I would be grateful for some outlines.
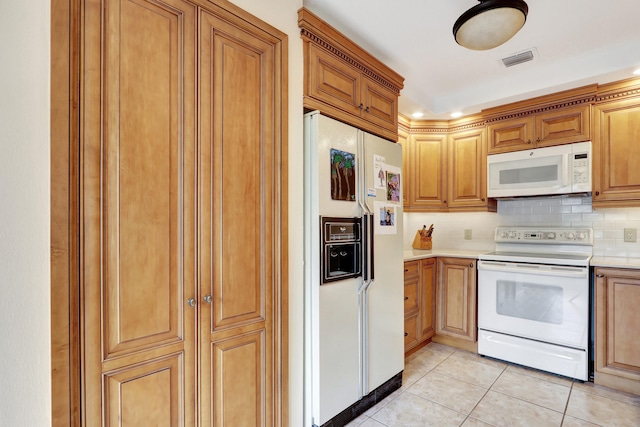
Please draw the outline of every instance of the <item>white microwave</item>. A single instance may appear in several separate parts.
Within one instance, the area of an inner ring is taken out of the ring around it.
[[[592,169],[592,160],[591,141],[506,153],[487,156],[487,196],[493,198],[507,198],[527,196],[550,195],[558,195],[576,193],[589,193],[592,189],[591,173]]]

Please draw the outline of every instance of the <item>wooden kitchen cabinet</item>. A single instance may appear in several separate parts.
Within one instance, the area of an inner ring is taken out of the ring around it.
[[[436,295],[437,267],[437,262],[436,258],[428,258],[420,260],[420,292],[419,296],[420,300],[419,321],[419,326],[418,341],[423,342],[431,338],[435,335]]]
[[[498,121],[490,123],[487,127],[488,133],[488,154],[493,154],[523,150],[586,141],[590,139],[590,104],[585,104],[564,108],[560,108]]]
[[[636,97],[595,104],[594,110],[593,163],[593,184],[592,195],[594,208],[607,207],[619,207],[640,206],[640,169],[637,164],[640,157],[640,98]]]
[[[439,257],[437,264],[436,314],[436,334],[472,342],[477,342],[477,327],[476,264],[476,259]]]
[[[408,197],[410,185],[407,184],[408,177],[411,173],[410,170],[410,156],[408,151],[409,149],[409,134],[403,127],[399,127],[398,132],[398,138],[397,143],[402,146],[402,178],[404,183],[402,192],[403,202],[403,206],[407,207],[408,203],[409,197]]]
[[[398,134],[398,97],[404,83],[403,78],[343,35],[331,26],[306,9],[302,7],[298,12],[298,23],[303,41],[304,67],[304,107],[308,110],[319,110],[326,115],[395,142]]]
[[[423,260],[409,261],[404,263],[405,339],[405,353],[409,351],[428,340],[435,334],[435,292],[436,270],[436,258],[421,259]]]
[[[594,383],[636,394],[640,394],[640,341],[638,337],[640,326],[640,270],[596,267],[594,271],[595,277],[595,354]]]
[[[409,170],[405,173],[408,190],[408,205],[405,205],[405,211],[447,211],[447,203],[446,189],[447,181],[447,134],[411,134],[408,153],[410,163]]]
[[[405,192],[407,196],[404,207],[406,212],[419,212],[438,211],[442,212],[461,211],[496,211],[496,200],[486,198],[486,153],[485,130],[483,126],[449,133],[445,131],[433,132],[416,132],[412,133],[407,144],[405,176],[406,180]]]
[[[484,127],[479,127],[474,129],[455,132],[449,135],[448,142],[448,183],[447,187],[448,199],[448,207],[450,211],[475,210],[483,210],[496,211],[497,207],[496,199],[487,199],[487,169],[485,133]]]
[[[83,4],[81,26],[82,61],[78,63],[82,92],[79,150],[83,154],[71,169],[78,169],[77,219],[81,234],[78,320],[82,359],[74,378],[82,378],[74,397],[82,402],[82,423],[91,426],[140,425],[206,426],[241,425],[279,426],[287,424],[286,303],[286,132],[287,44],[286,35],[227,2],[193,0],[135,1],[85,0]]]

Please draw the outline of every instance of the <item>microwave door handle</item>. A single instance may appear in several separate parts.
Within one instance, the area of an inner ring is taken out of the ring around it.
[[[564,156],[563,162],[564,166],[563,171],[563,184],[562,182],[563,187],[570,185],[570,181],[569,183],[570,178],[569,174],[570,174],[570,166],[571,157],[569,153],[566,153],[562,155]]]

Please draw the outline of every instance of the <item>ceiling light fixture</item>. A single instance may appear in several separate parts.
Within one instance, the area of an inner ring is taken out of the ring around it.
[[[462,117],[463,113],[461,112],[454,112],[449,115],[453,118],[457,118]]]
[[[458,18],[453,27],[453,32],[456,42],[462,46],[472,50],[486,50],[494,48],[504,43],[514,36],[524,25],[528,12],[528,7],[524,0],[477,0],[481,3],[469,9]]]
[[[640,75],[640,68],[636,69],[633,71],[634,76],[635,75]]]
[[[424,113],[420,112],[414,112],[412,115],[413,118],[420,118],[424,116]]]

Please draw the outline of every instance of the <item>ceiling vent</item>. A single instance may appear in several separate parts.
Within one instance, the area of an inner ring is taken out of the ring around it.
[[[502,62],[505,67],[510,67],[526,62],[530,61],[534,59],[534,49],[530,49],[501,59]]]

